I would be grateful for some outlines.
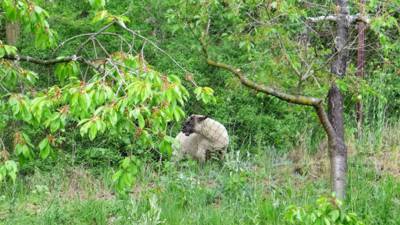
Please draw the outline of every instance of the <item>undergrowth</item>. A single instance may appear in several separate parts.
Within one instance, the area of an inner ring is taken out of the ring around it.
[[[290,154],[282,154],[271,148],[265,148],[251,154],[246,151],[231,151],[223,164],[213,161],[201,166],[193,161],[186,161],[175,164],[167,162],[145,164],[139,175],[135,185],[129,195],[121,198],[115,195],[112,185],[112,171],[101,166],[89,165],[80,163],[72,165],[63,160],[54,163],[50,169],[37,169],[17,180],[15,184],[2,185],[0,195],[0,224],[175,224],[285,224],[289,207],[312,207],[320,196],[330,196],[328,161],[324,152],[311,155],[306,152],[297,152],[297,158]],[[373,155],[353,152],[349,159],[348,195],[343,210],[347,213],[355,213],[366,224],[400,224],[400,181],[394,171],[377,168],[376,163],[382,159],[379,154]],[[393,154],[399,154],[399,148],[389,150]],[[94,154],[96,159],[101,156]]]

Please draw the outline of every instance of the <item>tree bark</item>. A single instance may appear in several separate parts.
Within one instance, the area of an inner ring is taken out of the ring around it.
[[[346,182],[347,162],[347,148],[345,144],[344,135],[343,105],[343,98],[341,92],[335,84],[332,84],[331,88],[328,94],[328,117],[330,122],[332,126],[335,131],[335,145],[329,145],[330,150],[329,153],[331,169],[331,181],[332,189],[336,194],[337,198],[344,199],[345,195]]]
[[[343,98],[340,91],[334,82],[332,82],[328,95],[328,115],[330,122],[336,133],[336,146],[330,146],[329,154],[331,165],[331,181],[332,189],[340,200],[345,198],[347,163],[347,148],[345,144],[344,135],[343,106]],[[337,33],[335,39],[336,57],[332,64],[331,71],[334,74],[340,79],[345,75],[347,67],[348,53],[346,47],[348,39],[348,31],[350,23],[348,19],[349,11],[347,0],[337,0],[336,3],[338,16],[337,14]]]
[[[358,38],[357,59],[357,67],[356,76],[360,77],[361,79],[364,75],[365,57],[365,35],[366,25],[364,21],[360,20],[357,25],[358,27]],[[363,112],[363,107],[361,99],[357,98],[356,106],[355,107],[356,111],[357,131],[357,137],[361,137],[362,135]],[[361,16],[365,16],[365,0],[360,0],[360,12]]]
[[[18,41],[20,33],[20,27],[18,23],[16,22],[10,22],[6,24],[6,40],[8,45],[16,45]]]

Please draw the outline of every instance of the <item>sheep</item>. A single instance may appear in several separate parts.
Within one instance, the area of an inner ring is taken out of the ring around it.
[[[175,145],[174,148],[173,156],[175,160],[179,160],[188,155],[197,160],[203,163],[207,158],[208,154],[214,153],[218,153],[221,159],[223,159],[225,153],[229,143],[229,138],[228,133],[225,127],[220,123],[206,116],[200,115],[191,115],[185,122],[183,126],[182,130],[175,139],[178,145],[179,146]]]

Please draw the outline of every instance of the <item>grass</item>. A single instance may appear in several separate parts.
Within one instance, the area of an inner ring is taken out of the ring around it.
[[[157,224],[161,223],[168,224],[284,224],[283,219],[286,207],[293,204],[301,206],[312,204],[320,195],[329,195],[328,161],[324,151],[310,156],[304,149],[295,150],[288,154],[278,154],[272,149],[265,149],[251,155],[231,151],[222,166],[217,162],[209,162],[203,167],[192,161],[183,162],[176,165],[169,163],[148,163],[142,170],[129,196],[125,198],[118,198],[113,192],[111,179],[112,169],[105,167],[85,167],[81,164],[68,167],[62,160],[47,169],[36,170],[20,178],[15,185],[9,184],[0,187],[0,224]],[[355,150],[363,144],[349,145],[350,156],[349,161],[348,193],[345,210],[355,212],[367,224],[400,224],[400,175],[398,160],[400,156],[399,140],[394,136],[385,136],[394,140],[382,140],[382,148],[374,152],[370,150],[366,152]]]

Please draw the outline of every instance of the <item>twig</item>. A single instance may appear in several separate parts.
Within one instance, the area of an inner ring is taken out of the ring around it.
[[[164,50],[160,48],[157,44],[147,38],[132,30],[128,28],[124,25],[122,24],[118,21],[116,21],[116,24],[120,26],[123,29],[127,31],[133,35],[137,36],[151,44],[151,45],[165,55],[177,66],[182,70],[187,73],[189,73],[190,72],[181,65],[169,54]]]
[[[102,32],[106,30],[110,27],[116,22],[114,21],[112,21],[112,22],[108,24],[99,30],[97,32],[92,34],[85,42],[81,43],[81,45],[77,48],[76,55],[79,55],[82,50],[87,43],[88,43],[94,38],[98,35],[102,33]]]

